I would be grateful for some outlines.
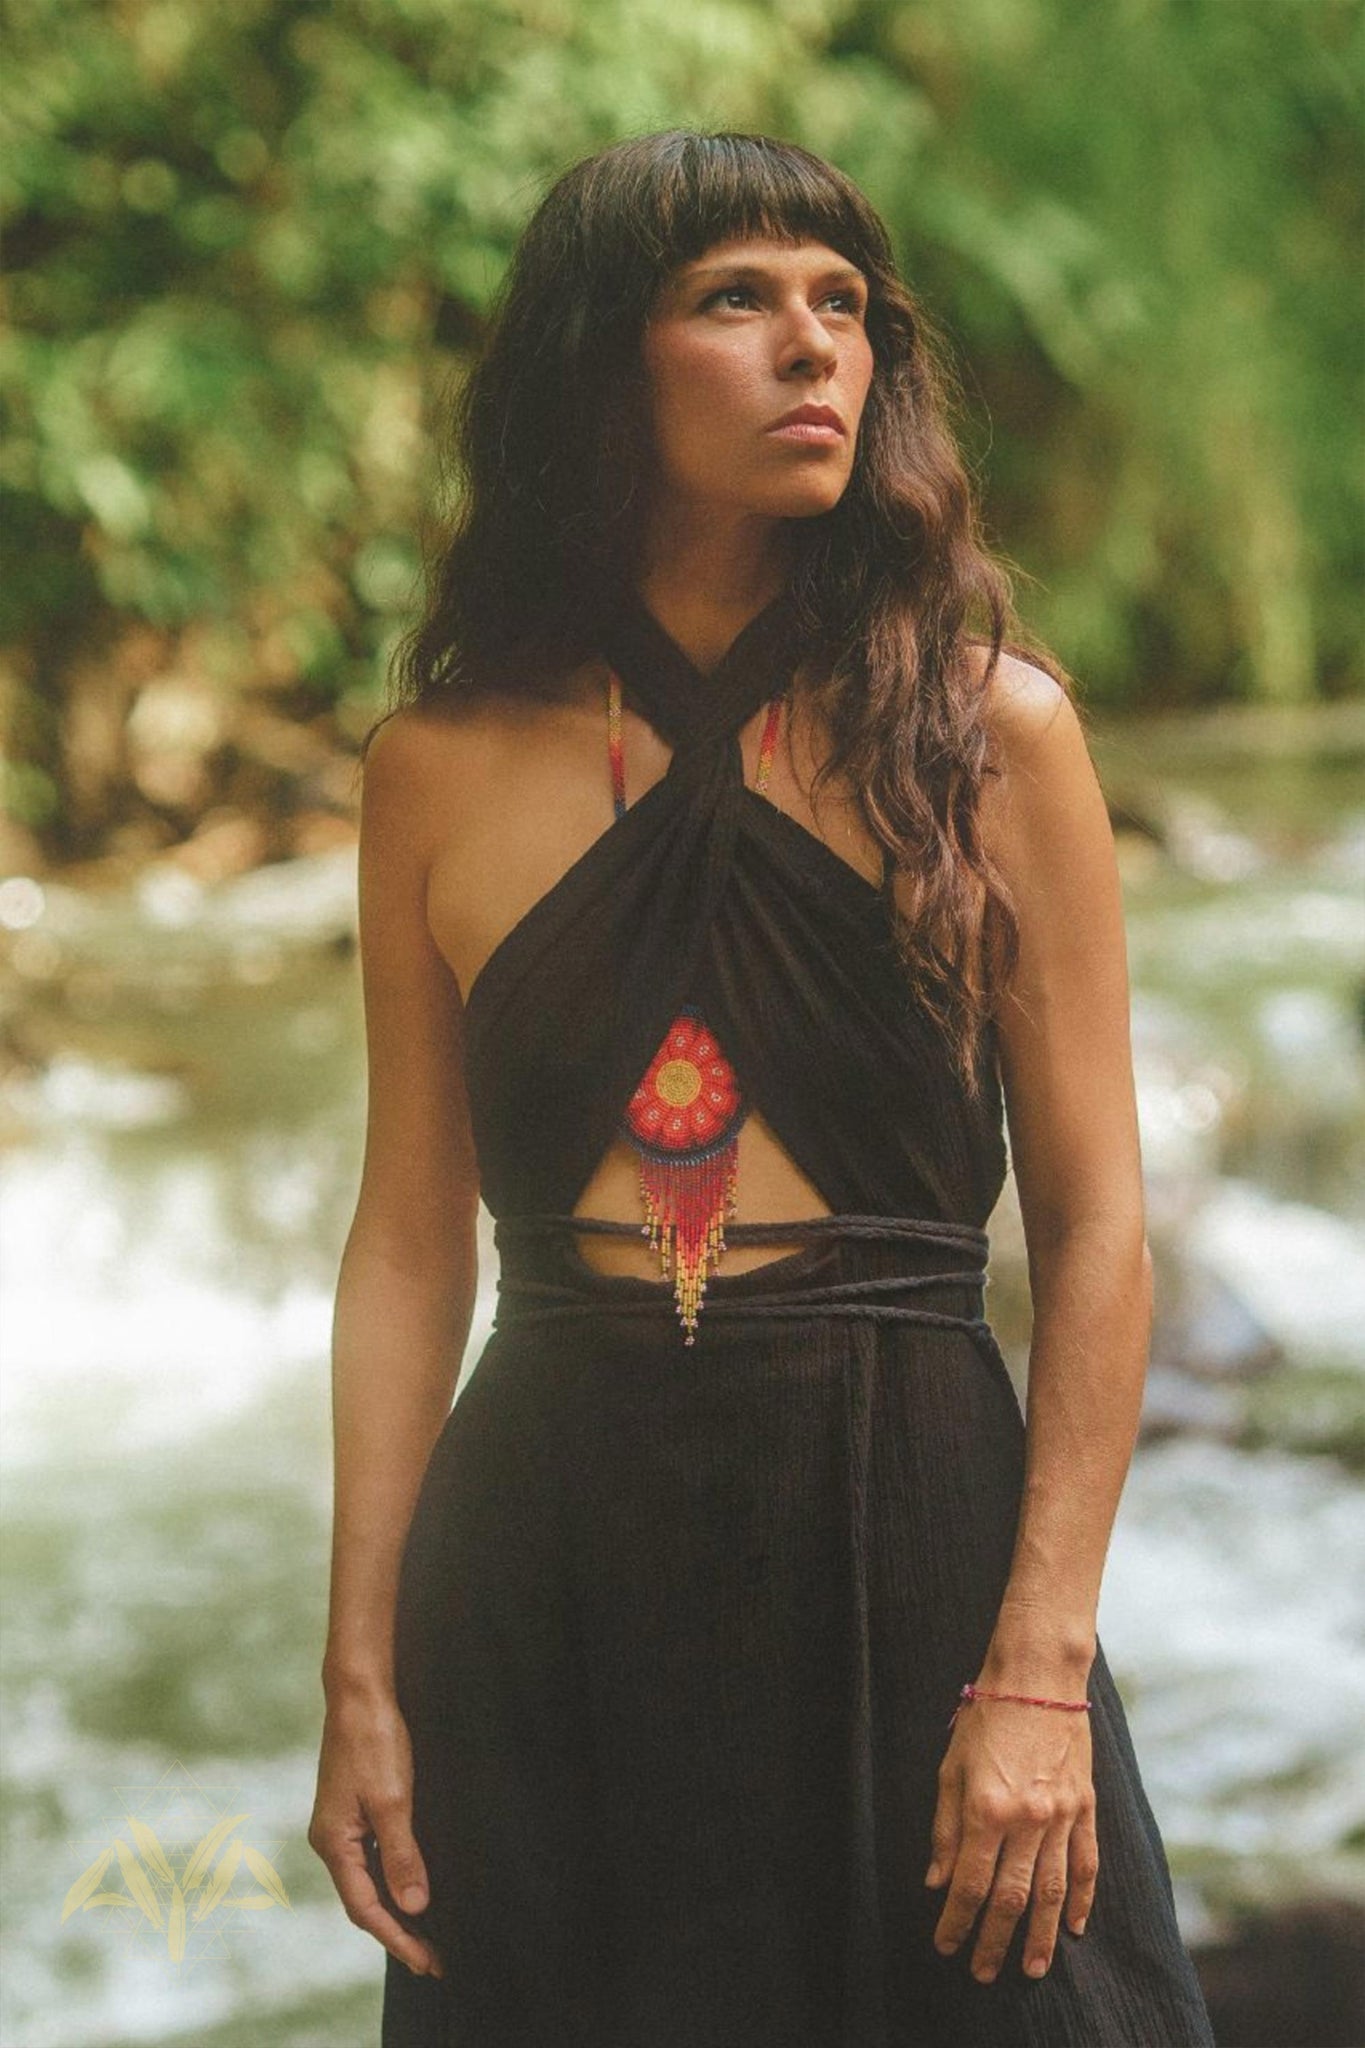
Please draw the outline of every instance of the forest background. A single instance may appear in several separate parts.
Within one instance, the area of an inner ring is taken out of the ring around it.
[[[930,0],[698,0],[524,0],[239,0],[229,9],[198,0],[16,0],[4,79],[0,510],[10,572],[0,582],[8,870],[107,881],[171,852],[203,882],[294,853],[320,851],[353,831],[353,749],[381,703],[385,660],[415,601],[421,519],[436,503],[439,405],[476,345],[518,229],[560,168],[620,135],[678,123],[766,130],[828,154],[861,184],[890,223],[905,276],[950,337],[988,536],[1017,570],[1021,608],[1098,704],[1115,710],[1342,698],[1360,693],[1361,419],[1359,9],[1340,0]]]

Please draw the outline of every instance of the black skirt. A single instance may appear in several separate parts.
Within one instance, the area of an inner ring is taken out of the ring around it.
[[[494,1330],[432,1453],[403,1554],[395,1642],[397,1691],[415,1751],[414,1829],[431,1878],[430,1906],[413,1921],[441,1952],[445,1978],[421,1978],[387,1958],[382,2048],[1213,2048],[1205,2005],[1177,1927],[1167,1862],[1102,1648],[1089,1677],[1100,1874],[1085,1934],[1061,1927],[1050,1971],[1039,1981],[1022,1975],[1025,1914],[993,1983],[970,1976],[975,1930],[951,1958],[931,1941],[945,1894],[925,1889],[937,1779],[959,1686],[979,1671],[1009,1574],[1023,1477],[1024,1417],[982,1308],[985,1234],[968,1226],[826,1219],[799,1251],[709,1282],[695,1345],[686,1348],[665,1284],[595,1271],[563,1230],[499,1226],[500,1306]],[[765,1228],[730,1226],[732,1244]]]

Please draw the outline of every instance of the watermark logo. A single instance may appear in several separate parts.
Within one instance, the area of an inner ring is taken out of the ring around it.
[[[237,1831],[251,1816],[245,1811],[223,1814],[202,1833],[184,1842],[171,1839],[164,1824],[160,1834],[147,1819],[129,1811],[124,1816],[130,1841],[117,1833],[70,1886],[62,1906],[61,1921],[96,1908],[133,1909],[144,1937],[151,1930],[165,1939],[170,1961],[183,1962],[195,1931],[212,1923],[214,1935],[221,1933],[224,1915],[252,1914],[280,1906],[293,1910],[285,1886],[272,1862]]]

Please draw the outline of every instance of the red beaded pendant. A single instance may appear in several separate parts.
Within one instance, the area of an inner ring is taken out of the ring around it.
[[[643,1232],[660,1256],[663,1277],[668,1278],[671,1258],[675,1301],[688,1346],[693,1344],[708,1277],[726,1248],[724,1226],[736,1207],[738,1134],[748,1112],[731,1065],[717,1039],[696,1007],[686,1003],[679,1011],[632,1096],[620,1124],[620,1134],[634,1146],[640,1161],[640,1185],[646,1218]],[[621,685],[614,672],[610,673],[609,740],[616,817],[626,811],[621,723]],[[771,702],[760,749],[756,788],[764,789],[777,736],[781,698]]]
[[[672,1258],[675,1297],[687,1344],[693,1344],[709,1267],[715,1269],[725,1248],[724,1223],[735,1211],[738,1132],[747,1113],[731,1066],[698,1011],[687,1005],[679,1013],[629,1103],[621,1129],[639,1153],[641,1187],[651,1248],[658,1251],[665,1278]]]

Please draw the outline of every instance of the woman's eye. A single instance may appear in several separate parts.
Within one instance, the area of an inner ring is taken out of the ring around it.
[[[755,294],[752,288],[745,285],[738,284],[721,288],[710,295],[704,303],[707,307],[718,302],[736,298],[753,299]],[[840,291],[827,294],[828,299],[841,301],[848,312],[856,317],[862,312],[862,302],[857,293]]]

